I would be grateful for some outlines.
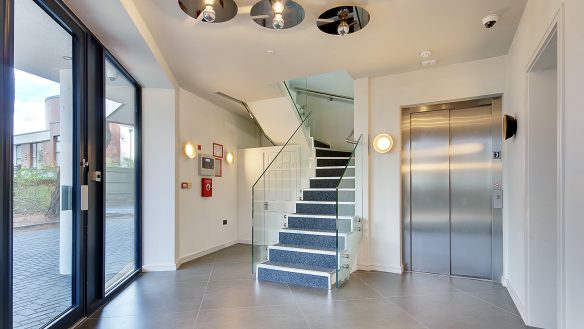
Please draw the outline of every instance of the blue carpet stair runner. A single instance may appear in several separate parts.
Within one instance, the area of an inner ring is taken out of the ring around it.
[[[336,209],[337,197],[341,198],[339,213],[354,214],[355,201],[354,166],[349,166],[347,175],[343,176],[343,187],[337,196],[336,188],[352,153],[332,150],[329,145],[315,140],[314,144],[316,151],[317,160],[316,177],[310,178],[310,188],[303,191],[303,200],[296,203],[296,213],[288,215],[288,226],[279,231],[279,243],[268,247],[268,261],[258,264],[256,273],[259,280],[263,280],[316,288],[329,289],[335,284],[337,263]],[[347,233],[351,231],[352,217],[348,216],[339,221],[339,251],[346,250]]]

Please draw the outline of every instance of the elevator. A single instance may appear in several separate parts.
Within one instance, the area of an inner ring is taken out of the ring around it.
[[[502,213],[503,201],[501,152],[502,136],[501,113],[501,97],[494,97],[443,104],[402,108],[402,171],[403,261],[406,271],[430,273],[477,278],[500,281],[503,267],[502,234]]]

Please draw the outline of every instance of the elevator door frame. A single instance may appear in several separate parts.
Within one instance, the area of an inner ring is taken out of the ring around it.
[[[502,101],[502,95],[491,95],[473,99],[449,102],[407,106],[402,107],[402,116],[401,120],[402,134],[401,170],[402,220],[402,263],[405,271],[412,271],[412,248],[411,215],[411,173],[410,169],[411,143],[410,132],[411,114],[415,113],[446,110],[450,111],[491,105],[493,114],[491,123],[492,135],[492,152],[499,152],[500,158],[492,160],[492,186],[493,190],[497,188],[502,190]],[[493,208],[492,241],[492,275],[491,280],[501,282],[503,271],[503,234],[502,209]]]

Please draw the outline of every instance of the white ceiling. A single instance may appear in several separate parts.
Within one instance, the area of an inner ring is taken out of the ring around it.
[[[353,78],[391,74],[420,69],[420,50],[431,49],[440,66],[507,54],[527,0],[386,0],[352,1],[365,7],[372,16],[370,24],[362,31],[343,38],[322,33],[316,26],[316,18],[325,10],[338,5],[345,5],[348,1],[324,0],[295,0],[305,8],[306,20],[295,28],[281,31],[262,28],[251,20],[248,13],[255,0],[235,0],[240,8],[238,16],[229,22],[218,24],[197,22],[182,12],[175,0],[133,0],[181,87],[210,99],[219,91],[245,101],[253,101],[277,96],[281,94],[275,83],[289,79],[345,69]],[[490,13],[498,13],[501,17],[499,22],[493,29],[487,30],[482,26],[481,18]],[[275,51],[275,55],[265,54],[268,49]]]
[[[217,95],[221,92],[247,102],[281,96],[277,83],[285,80],[343,70],[354,78],[392,74],[421,69],[419,51],[431,48],[440,66],[503,55],[507,54],[527,0],[295,0],[305,8],[306,18],[299,26],[281,31],[262,28],[250,19],[249,11],[256,0],[235,0],[239,6],[239,15],[228,23],[214,24],[198,22],[181,11],[176,0],[63,0],[114,54],[144,87],[172,88],[175,81],[182,87],[240,115],[248,117],[242,107]],[[371,14],[371,22],[364,30],[343,38],[322,33],[316,26],[316,18],[327,9],[336,5],[358,4],[365,7]],[[482,26],[481,18],[490,13],[498,13],[501,17],[499,22],[493,29],[487,30]],[[266,50],[275,50],[275,55],[267,55]]]

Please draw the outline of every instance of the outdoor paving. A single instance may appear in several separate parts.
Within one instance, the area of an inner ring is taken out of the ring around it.
[[[54,225],[49,227],[30,229],[20,229],[14,231],[14,260],[13,271],[14,297],[13,301],[14,309],[14,329],[40,328],[68,309],[71,305],[72,292],[71,275],[63,275],[59,273],[59,225]],[[106,281],[112,278],[134,260],[134,222],[132,218],[124,217],[107,218],[106,225]]]

